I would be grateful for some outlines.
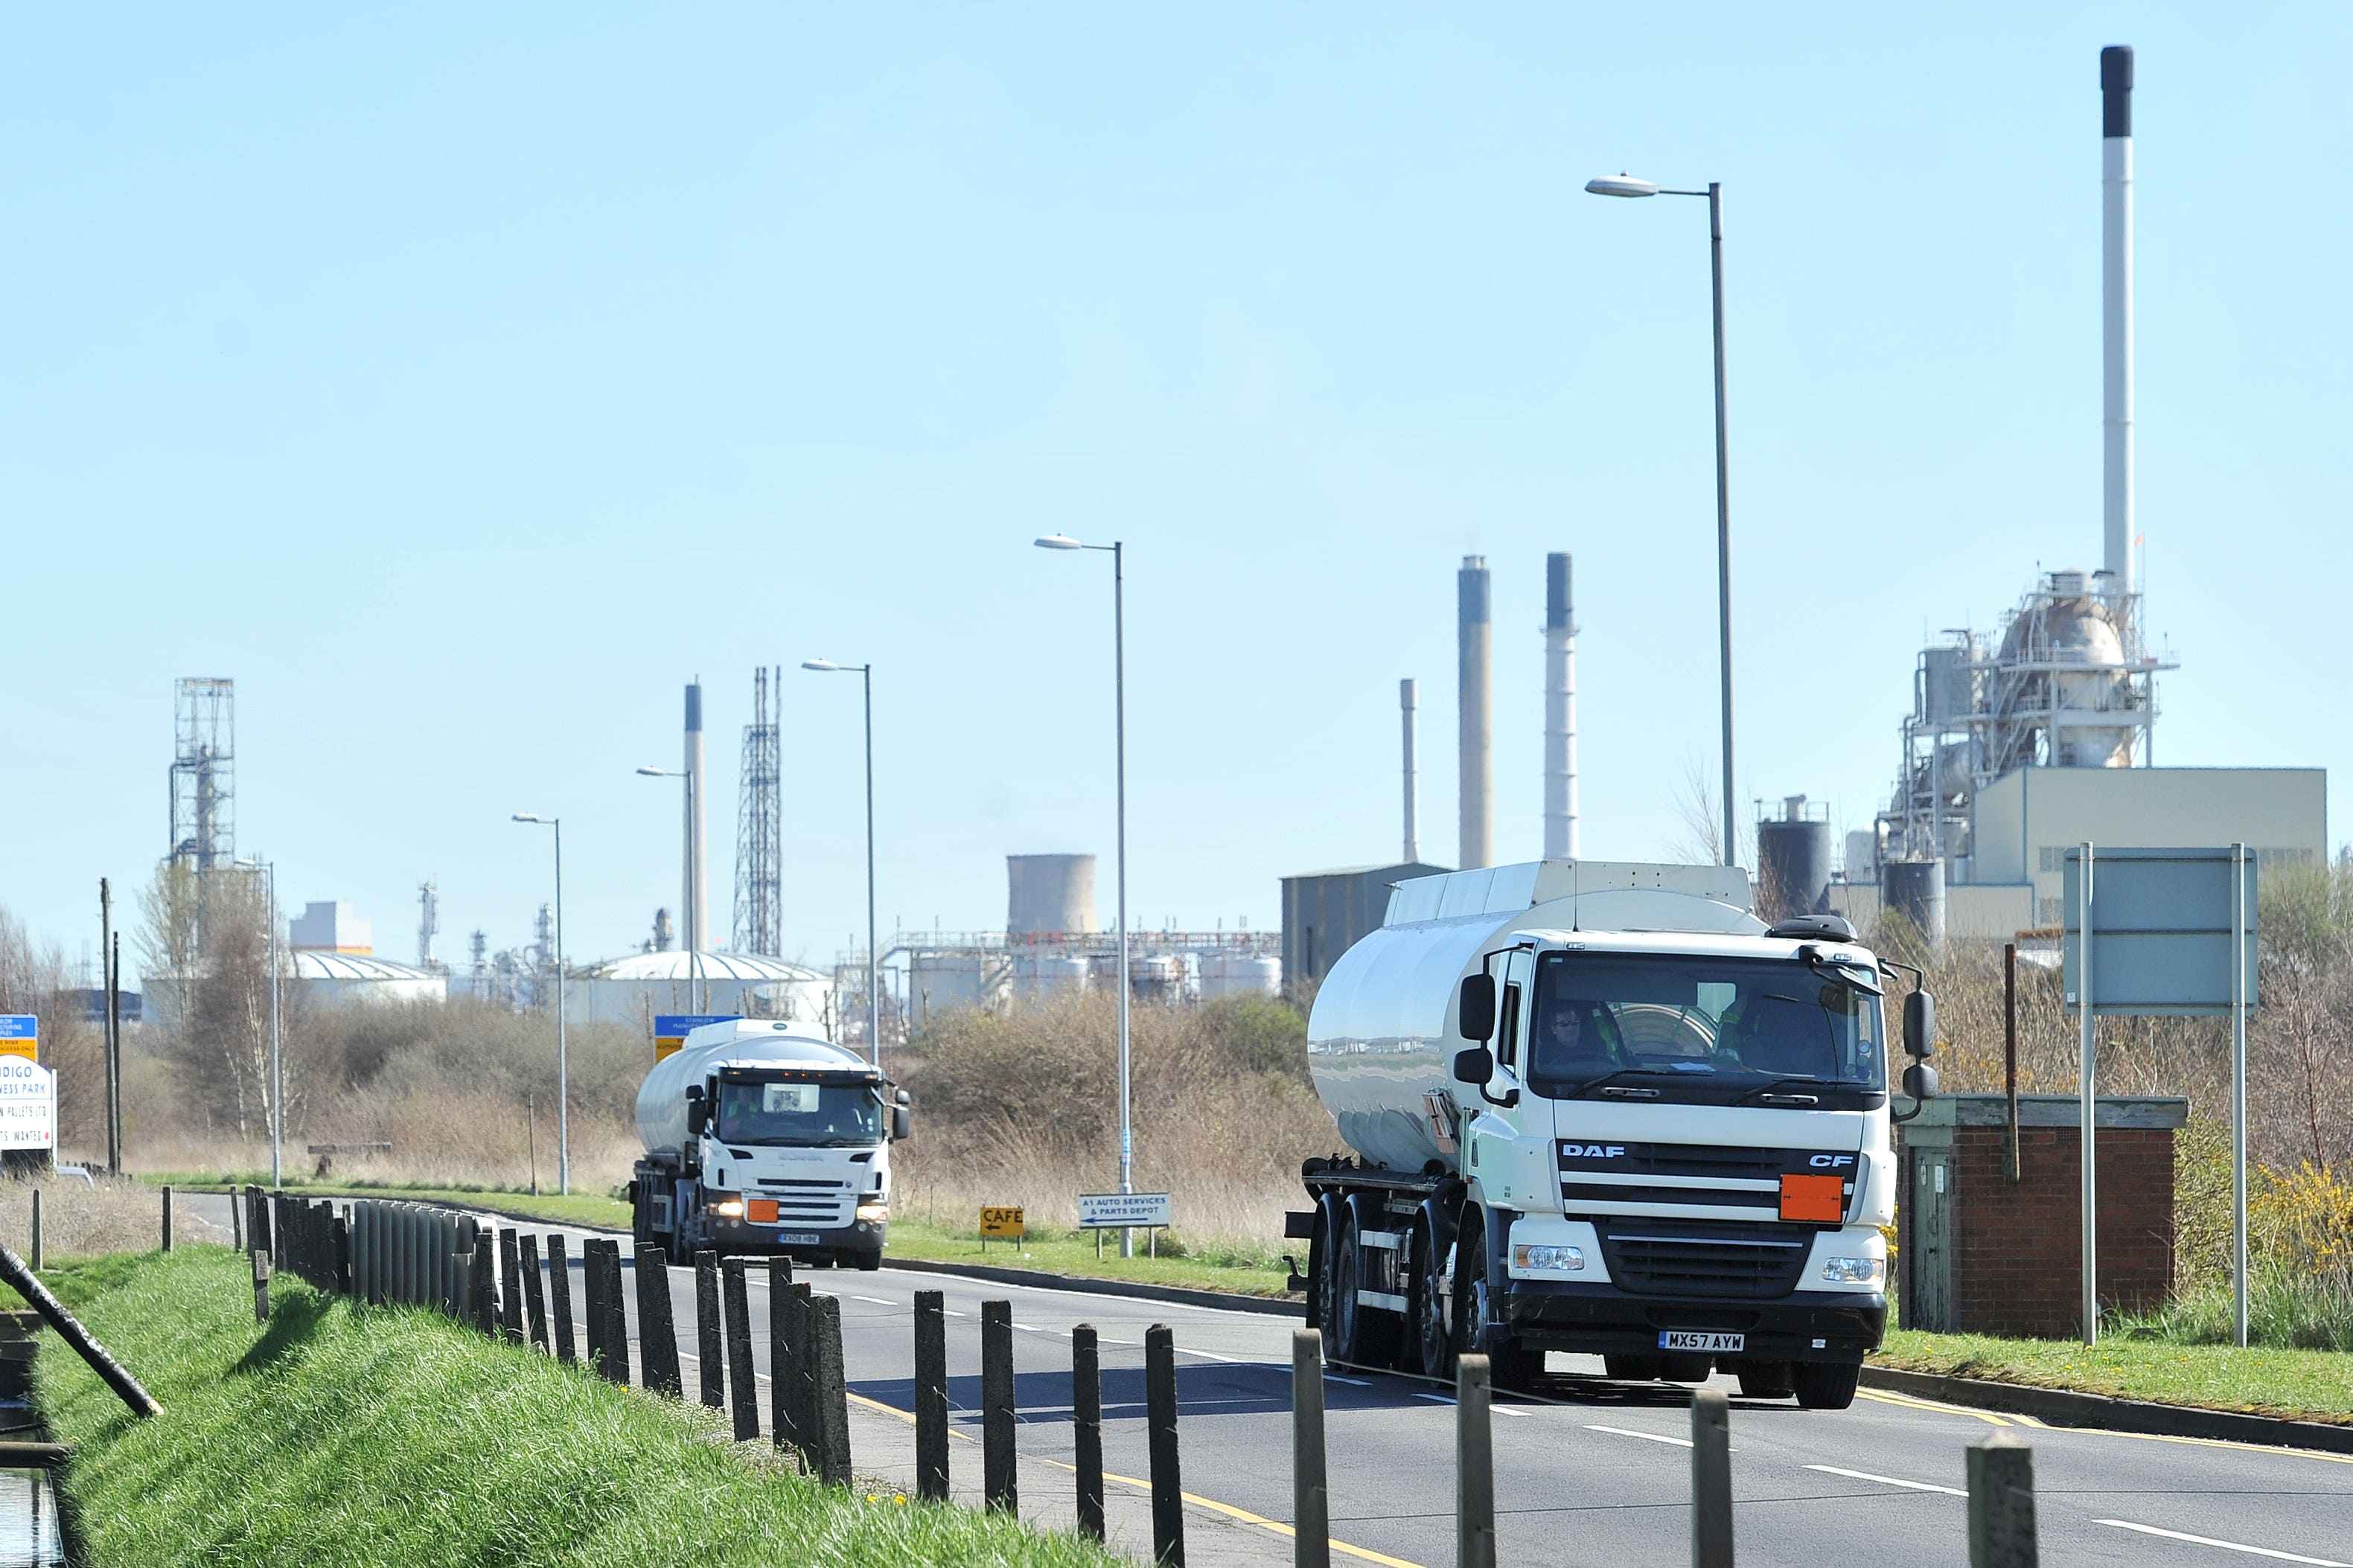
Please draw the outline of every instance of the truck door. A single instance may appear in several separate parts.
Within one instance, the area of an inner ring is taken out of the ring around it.
[[[1497,1074],[1489,1092],[1508,1105],[1482,1104],[1473,1128],[1475,1173],[1489,1203],[1505,1206],[1534,1201],[1546,1194],[1546,1163],[1551,1123],[1547,1102],[1531,1099],[1525,1088],[1529,1017],[1533,1002],[1534,952],[1528,949],[1515,949],[1494,959],[1498,981],[1497,1028],[1493,1046]]]

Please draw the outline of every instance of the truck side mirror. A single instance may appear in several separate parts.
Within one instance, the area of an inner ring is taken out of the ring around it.
[[[903,1102],[905,1098],[903,1091],[900,1098],[902,1101],[892,1109],[891,1136],[893,1141],[904,1141],[910,1137],[912,1121],[910,1108]]]
[[[1485,1046],[1477,1046],[1459,1051],[1452,1057],[1452,1078],[1461,1082],[1482,1086],[1492,1080],[1495,1070],[1494,1056]]]
[[[698,1094],[691,1097],[687,1103],[687,1128],[690,1135],[701,1136],[707,1128],[707,1107]]]
[[[1461,983],[1459,1007],[1459,1033],[1463,1038],[1484,1041],[1491,1038],[1495,1032],[1496,988],[1493,974],[1482,972],[1466,976]],[[1460,1059],[1458,1056],[1458,1079],[1464,1076],[1459,1069]],[[1478,1081],[1485,1081],[1483,1075]]]
[[[1939,1091],[1939,1080],[1936,1068],[1924,1062],[1915,1062],[1905,1068],[1902,1078],[1903,1093],[1917,1101],[1923,1101],[1936,1097]]]
[[[1904,1045],[1907,1053],[1916,1058],[1932,1054],[1935,1034],[1935,1009],[1933,994],[1916,988],[1905,1000],[1903,1016]]]

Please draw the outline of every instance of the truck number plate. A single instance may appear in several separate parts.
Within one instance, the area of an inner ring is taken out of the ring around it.
[[[1683,1331],[1661,1331],[1659,1337],[1659,1347],[1662,1351],[1740,1353],[1745,1348],[1745,1333]]]
[[[776,1238],[780,1245],[818,1245],[819,1238],[815,1233],[782,1233]]]

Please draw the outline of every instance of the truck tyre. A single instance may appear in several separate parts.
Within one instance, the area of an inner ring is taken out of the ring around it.
[[[1789,1363],[1771,1362],[1742,1362],[1734,1367],[1742,1396],[1754,1399],[1786,1399],[1793,1394],[1792,1366]]]
[[[1850,1407],[1855,1396],[1860,1374],[1860,1363],[1806,1363],[1792,1367],[1793,1389],[1799,1405],[1808,1409],[1841,1410]]]
[[[1365,1367],[1386,1369],[1394,1365],[1399,1341],[1399,1321],[1395,1314],[1365,1306],[1356,1297],[1364,1278],[1362,1247],[1355,1215],[1344,1207],[1340,1215],[1338,1244],[1335,1250],[1334,1282],[1334,1331],[1330,1340],[1333,1358]]]
[[[1409,1352],[1409,1369],[1440,1382],[1452,1382],[1456,1375],[1457,1315],[1451,1309],[1444,1272],[1448,1259],[1437,1245],[1431,1226],[1425,1220],[1415,1226],[1410,1250],[1409,1321],[1411,1342]]]
[[[1656,1381],[1662,1374],[1661,1358],[1655,1355],[1610,1353],[1603,1356],[1606,1375],[1612,1379],[1625,1381]]]
[[[1306,1312],[1308,1326],[1315,1328],[1329,1341],[1335,1331],[1335,1296],[1333,1285],[1335,1253],[1334,1216],[1336,1206],[1327,1200],[1317,1200],[1310,1241]]]
[[[881,1253],[877,1252],[862,1252],[857,1255],[857,1268],[860,1271],[879,1271],[881,1266]]]
[[[1513,1392],[1530,1392],[1544,1365],[1543,1355],[1503,1340],[1493,1315],[1493,1291],[1488,1273],[1487,1219],[1483,1206],[1472,1201],[1465,1205],[1456,1247],[1456,1294],[1461,1326],[1457,1342],[1462,1349],[1489,1356],[1492,1386]]]
[[[1706,1382],[1714,1372],[1714,1357],[1704,1354],[1680,1352],[1664,1354],[1660,1357],[1661,1369],[1658,1374],[1662,1381],[1694,1384]]]

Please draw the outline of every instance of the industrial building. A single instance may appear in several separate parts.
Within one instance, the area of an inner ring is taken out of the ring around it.
[[[2158,848],[2248,844],[2264,867],[2317,863],[2327,856],[2325,771],[2318,769],[2155,766],[2158,675],[2177,664],[2148,646],[2135,558],[2132,350],[2132,51],[2116,47],[2102,53],[2104,199],[2104,559],[2101,570],[2043,573],[1992,636],[1961,627],[1918,654],[1911,712],[1901,724],[1901,761],[1890,804],[1870,828],[1849,835],[1844,881],[1821,892],[1822,904],[1866,923],[1888,907],[1903,911],[1929,934],[1995,938],[2060,924],[2065,852],[2084,842]],[[1804,846],[1807,879],[1817,874],[1817,838]]]
[[[833,980],[823,973],[774,957],[675,950],[638,953],[594,965],[566,979],[565,994],[569,1019],[577,1023],[604,1022],[649,1028],[653,1016],[678,1014],[731,1014],[830,1026],[835,1024]]]

